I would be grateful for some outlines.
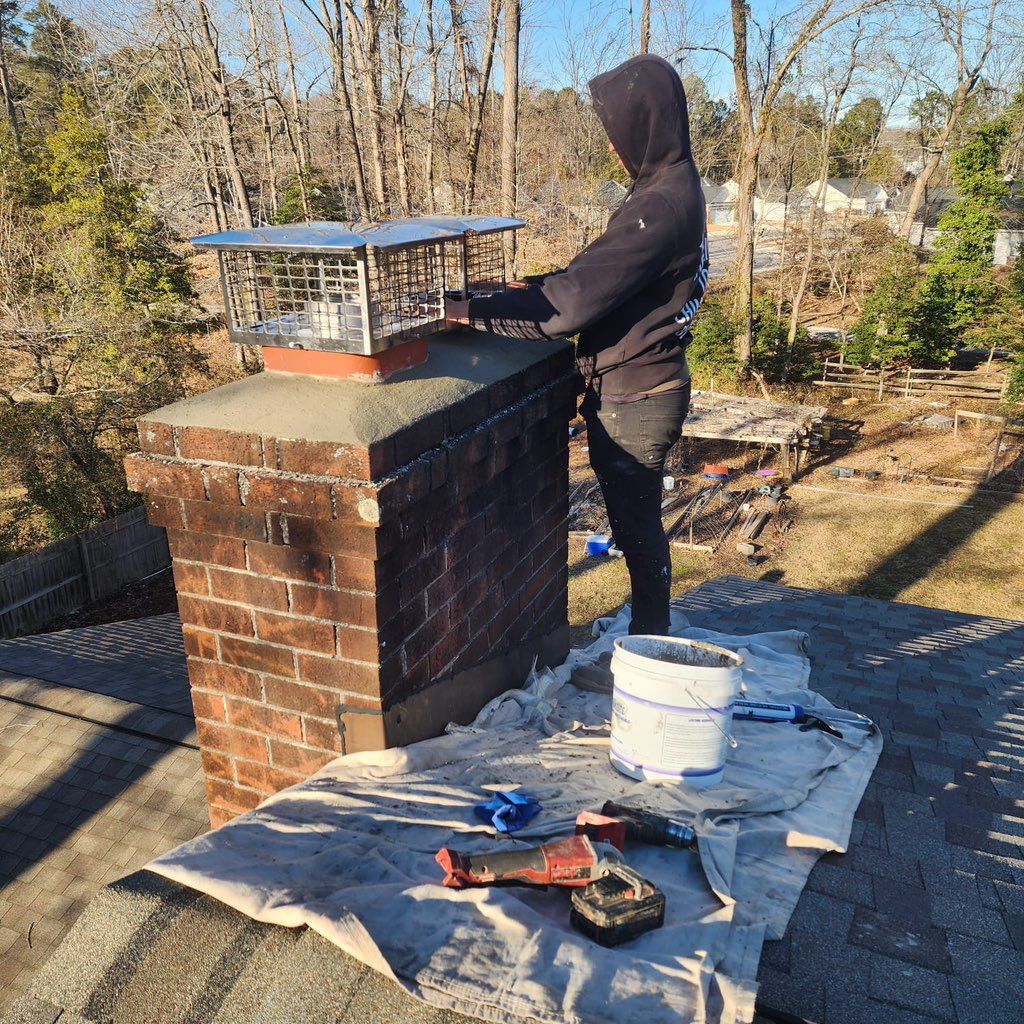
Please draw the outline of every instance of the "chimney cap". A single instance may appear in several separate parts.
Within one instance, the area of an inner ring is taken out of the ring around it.
[[[228,231],[196,237],[190,241],[198,248],[221,250],[243,250],[306,253],[321,252],[353,252],[370,246],[380,249],[399,248],[418,244],[456,239],[464,235],[467,229],[449,225],[422,223],[411,219],[403,221],[365,222],[354,225],[322,221]]]
[[[517,230],[525,226],[526,222],[518,218],[479,215],[451,216],[440,215],[436,216],[429,215],[410,218],[403,222],[440,227],[473,234],[487,234],[510,230]]]

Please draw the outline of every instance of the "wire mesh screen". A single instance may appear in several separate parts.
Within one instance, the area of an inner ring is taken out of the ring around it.
[[[232,335],[247,343],[362,351],[365,334],[366,313],[361,259],[355,254],[299,254],[265,251],[230,250],[221,253],[224,284]]]
[[[232,339],[244,343],[372,354],[401,341],[433,333],[444,322],[445,250],[461,248],[461,242],[436,242],[397,249],[369,248],[349,254],[294,253],[252,250],[227,250],[220,252],[223,281]]]
[[[386,346],[380,343],[416,338],[435,332],[444,321],[444,296],[448,250],[457,249],[461,243],[457,240],[450,242],[437,242],[396,249],[369,249],[367,259],[371,333],[379,349]]]
[[[487,292],[503,288],[506,283],[506,272],[504,248],[505,231],[483,234],[469,234],[465,238],[467,286],[470,292]]]

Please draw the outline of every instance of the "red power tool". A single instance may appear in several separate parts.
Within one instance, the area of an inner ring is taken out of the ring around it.
[[[586,886],[608,874],[621,860],[618,851],[604,842],[595,846],[586,836],[578,835],[549,842],[536,847],[500,852],[464,853],[444,847],[436,855],[437,862],[446,871],[445,886],[457,888],[506,882],[541,886],[552,885],[574,887]]]

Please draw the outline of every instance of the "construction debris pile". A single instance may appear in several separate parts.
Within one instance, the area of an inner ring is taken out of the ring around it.
[[[799,474],[802,455],[817,452],[828,438],[827,408],[694,390],[682,437],[757,447],[744,461],[755,464],[752,480],[729,487],[730,478],[740,478],[744,470],[716,464],[707,464],[695,490],[687,486],[686,477],[694,472],[685,462],[694,453],[678,445],[666,462],[662,511],[666,533],[674,546],[714,554],[733,531],[737,531],[737,550],[755,564],[764,559],[758,539],[770,522],[779,537],[793,525],[793,518],[782,511],[786,497],[783,479]],[[570,530],[588,536],[588,555],[621,555],[615,546],[599,486],[589,471],[570,493],[569,508]],[[572,429],[581,453],[587,452],[585,426]]]
[[[665,476],[666,490],[662,505],[662,516],[666,534],[673,546],[714,554],[734,530],[737,535],[737,550],[755,565],[764,559],[758,541],[769,522],[773,522],[775,535],[780,536],[793,526],[793,518],[785,511],[788,500],[780,472],[771,468],[755,471],[756,487],[728,487],[729,470],[726,466],[708,465],[695,491],[681,486],[676,476]],[[594,481],[583,481],[570,494],[570,529],[588,535],[587,553],[592,556],[620,554],[610,534],[610,526],[598,483]]]

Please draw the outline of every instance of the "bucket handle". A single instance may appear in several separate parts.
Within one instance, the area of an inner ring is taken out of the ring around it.
[[[704,710],[705,715],[708,719],[723,736],[727,741],[732,749],[738,748],[738,741],[723,729],[710,713],[714,709],[703,700],[696,695],[688,688],[684,688],[687,695]]]

